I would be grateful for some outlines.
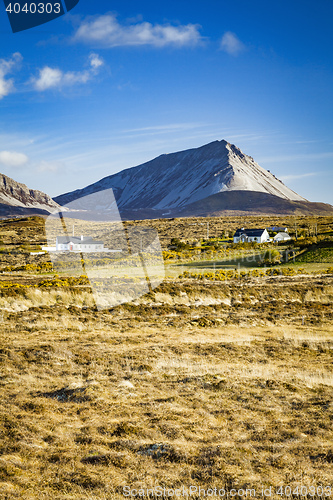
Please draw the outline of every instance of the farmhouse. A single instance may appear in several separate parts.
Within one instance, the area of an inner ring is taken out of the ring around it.
[[[274,237],[274,242],[276,242],[287,241],[291,239],[290,235],[288,233],[284,232],[278,232]]]
[[[233,237],[233,241],[234,243],[245,242],[255,242],[260,243],[269,242],[270,238],[268,233],[266,229],[248,229],[240,228],[242,229],[237,229]]]
[[[90,252],[117,253],[122,253],[122,249],[109,249],[105,247],[103,241],[94,240],[93,238],[88,236],[86,237],[82,235],[81,237],[69,236],[56,236],[56,246],[43,246],[42,249],[43,251],[52,252],[81,252],[85,253]]]
[[[104,251],[104,242],[95,240],[89,236],[85,237],[86,236],[81,235],[81,237],[69,236],[57,236],[56,241],[56,251],[70,251],[93,252]]]

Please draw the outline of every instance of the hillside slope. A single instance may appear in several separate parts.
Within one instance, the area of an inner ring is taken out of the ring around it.
[[[3,174],[0,174],[0,216],[23,215],[36,213],[37,214],[48,213],[60,206],[49,196],[41,191],[30,189],[24,184],[17,182],[11,178]]]
[[[311,202],[303,200],[286,200],[272,194],[259,192],[243,191],[237,191],[221,192],[206,198],[202,201],[194,203],[189,205],[179,212],[179,216],[208,216],[217,216],[231,212],[236,214],[241,212],[247,215],[258,215],[262,213],[280,215],[333,215],[333,206],[328,204],[322,203]]]

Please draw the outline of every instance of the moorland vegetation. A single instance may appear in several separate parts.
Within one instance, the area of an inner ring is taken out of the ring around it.
[[[165,258],[167,278],[156,289],[130,303],[99,311],[96,307],[87,277],[56,272],[47,255],[30,255],[46,243],[43,218],[3,220],[0,225],[0,399],[0,499],[46,500],[121,499],[126,485],[137,489],[158,486],[239,489],[290,486],[293,498],[323,498],[321,487],[330,486],[333,475],[333,378],[332,374],[333,322],[333,264],[332,253],[333,217],[297,219],[297,241],[294,219],[249,218],[246,222],[232,219],[210,218],[208,239],[206,219],[146,221],[147,225],[158,230]],[[229,241],[233,230],[244,225],[253,227],[288,226],[294,241],[284,245],[235,245]],[[293,250],[287,262],[265,263],[265,252]],[[309,493],[300,496],[301,486]]]

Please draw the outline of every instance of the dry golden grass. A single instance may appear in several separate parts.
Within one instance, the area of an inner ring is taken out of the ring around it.
[[[333,433],[331,424],[333,415],[332,334],[331,305],[325,305],[325,290],[330,286],[328,276],[323,286],[315,282],[306,286],[315,292],[309,302],[295,301],[294,293],[303,293],[305,285],[301,278],[290,278],[284,300],[267,313],[267,307],[276,284],[253,282],[246,285],[166,283],[159,290],[135,303],[98,313],[94,308],[66,306],[36,295],[37,305],[17,312],[3,311],[1,324],[0,421],[0,499],[122,499],[123,486],[130,485],[134,488],[160,485],[172,488],[182,485],[218,486],[227,488],[285,484],[326,485],[332,480]],[[266,302],[245,319],[251,308],[248,301],[259,294]],[[315,316],[322,305],[325,309],[325,322]],[[176,302],[187,295],[187,306]],[[230,296],[230,305],[218,300]],[[300,320],[305,310],[307,314],[305,325]],[[273,311],[280,319],[272,323]],[[53,290],[42,292],[52,296]],[[210,297],[213,305],[205,305]]]
[[[331,483],[333,468],[333,377],[332,373],[333,285],[331,275],[270,277],[219,282],[188,280],[167,280],[154,291],[132,303],[101,311],[96,311],[91,294],[85,286],[39,289],[32,286],[45,277],[13,273],[0,278],[23,284],[24,288],[0,289],[0,499],[45,500],[121,499],[125,484],[134,488],[158,485],[173,488],[183,485],[256,488],[266,485],[326,485]],[[1,237],[7,246],[13,244],[13,238],[20,238],[19,243],[43,243],[43,227],[34,219],[35,227],[26,221],[2,222]],[[174,237],[199,238],[205,227],[189,225],[200,219],[144,222],[159,230],[164,247],[169,243],[171,230]],[[243,225],[240,219],[215,218],[209,221],[212,235]],[[249,218],[245,225],[289,225],[287,219]],[[31,262],[36,257],[10,252],[3,255],[5,263]],[[300,220],[309,224],[317,222],[321,231],[332,229],[332,217]]]

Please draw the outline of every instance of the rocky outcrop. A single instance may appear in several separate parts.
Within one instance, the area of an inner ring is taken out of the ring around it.
[[[50,196],[40,191],[31,189],[30,189],[24,184],[17,182],[11,178],[3,174],[0,174],[0,216],[23,215],[37,213],[35,214],[43,213],[47,214],[60,207]]]

